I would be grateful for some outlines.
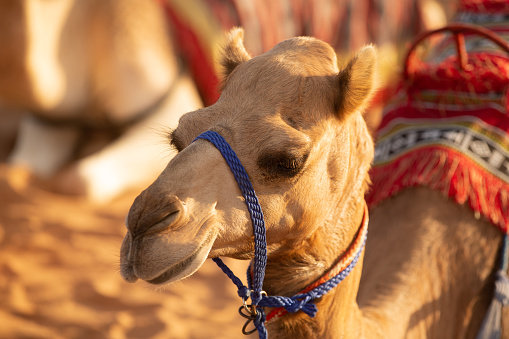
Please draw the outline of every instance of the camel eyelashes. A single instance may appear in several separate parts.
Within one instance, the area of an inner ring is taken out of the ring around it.
[[[278,167],[282,169],[292,171],[297,170],[300,166],[299,162],[297,159],[293,158],[283,158],[285,159],[281,159],[278,164]]]
[[[263,155],[257,160],[258,165],[267,176],[271,178],[290,178],[296,176],[303,168],[308,155],[300,156],[296,156],[288,154],[289,153],[272,153]]]
[[[181,152],[185,147],[185,146],[181,139],[179,139],[175,132],[176,132],[176,129],[172,130],[174,131],[171,131],[168,137],[169,141],[170,139],[170,144],[173,148],[177,150],[177,152]]]

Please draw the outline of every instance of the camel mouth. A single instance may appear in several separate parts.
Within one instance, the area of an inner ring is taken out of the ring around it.
[[[190,255],[184,259],[173,265],[167,269],[161,274],[154,278],[146,281],[151,284],[155,285],[159,285],[182,279],[187,277],[191,275],[199,269],[203,263],[207,258],[210,251],[212,247],[214,236],[209,235],[201,245]]]

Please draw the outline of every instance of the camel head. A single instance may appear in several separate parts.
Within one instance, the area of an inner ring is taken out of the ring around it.
[[[333,227],[346,238],[357,230],[358,225],[341,228],[335,224],[353,219],[352,207],[362,202],[368,179],[368,170],[373,157],[373,145],[362,116],[362,111],[373,92],[376,55],[373,47],[364,47],[340,72],[335,52],[329,45],[314,38],[300,37],[283,41],[265,54],[251,58],[243,46],[243,30],[235,29],[230,32],[221,57],[223,89],[220,99],[214,105],[185,114],[170,136],[171,144],[179,151],[157,179],[135,199],[126,221],[127,232],[121,248],[121,273],[126,281],[133,282],[139,278],[153,284],[160,284],[181,279],[194,273],[207,258],[222,256],[244,259],[253,258],[253,232],[249,214],[238,186],[227,164],[218,150],[207,140],[192,141],[208,129],[219,133],[231,146],[246,169],[261,205],[265,218],[269,256],[302,246],[318,232],[328,232],[325,227]]]

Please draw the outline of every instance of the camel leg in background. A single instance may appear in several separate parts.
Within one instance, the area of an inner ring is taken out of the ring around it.
[[[25,115],[21,121],[17,139],[13,150],[8,159],[8,163],[12,165],[28,168],[36,175],[42,178],[48,178],[64,165],[71,158],[80,135],[79,130],[74,127],[70,127],[55,126],[44,122],[31,115]]]
[[[116,197],[123,192],[142,187],[155,179],[165,167],[167,162],[176,154],[163,134],[176,127],[181,114],[198,109],[203,105],[194,84],[189,76],[183,74],[177,81],[174,88],[159,108],[148,117],[138,123],[125,133],[118,139],[102,150],[81,160],[64,172],[58,185],[59,190],[72,193],[83,193],[96,203],[104,203]]]

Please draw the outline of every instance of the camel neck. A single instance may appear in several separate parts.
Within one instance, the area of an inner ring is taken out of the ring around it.
[[[298,251],[294,248],[290,251],[282,251],[268,258],[266,277],[264,287],[269,295],[286,295],[290,296],[298,293],[318,280],[332,268],[354,244],[362,225],[365,213],[363,204],[359,204],[358,213],[352,214],[350,226],[340,225],[324,227],[318,230],[302,247],[302,251]],[[337,286],[324,296],[316,301],[318,312],[315,318],[311,318],[301,312],[285,315],[268,324],[270,337],[293,338],[333,337],[345,329],[352,330],[351,322],[355,319],[360,319],[361,315],[356,302],[356,297],[362,269],[362,261],[363,253],[359,261],[347,277]],[[331,324],[331,316],[334,317],[334,325]],[[346,233],[347,240],[345,240],[345,229],[349,229]],[[331,327],[337,327],[337,331]],[[340,326],[343,322],[345,326]]]
[[[328,224],[318,229],[307,239],[298,244],[293,242],[269,255],[267,261],[266,274],[264,282],[264,289],[270,295],[292,296],[300,292],[318,280],[336,264],[353,245],[363,224],[364,218],[368,218],[364,200],[360,200],[355,206],[355,213],[348,214],[351,221],[346,224],[345,217],[340,216],[332,219],[336,220],[336,224]]]

